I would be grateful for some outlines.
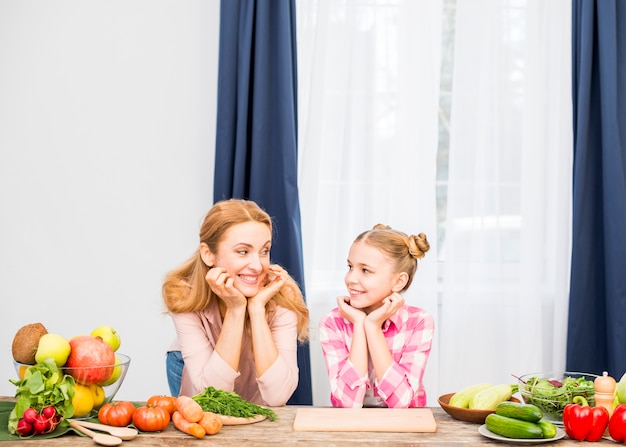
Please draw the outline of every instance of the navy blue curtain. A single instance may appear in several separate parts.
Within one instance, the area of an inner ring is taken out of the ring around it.
[[[282,265],[305,291],[302,255],[301,226],[297,179],[297,77],[295,0],[221,0],[218,82],[218,98],[214,190],[214,201],[231,198],[243,198],[255,201],[272,216],[275,230],[272,248],[272,262]],[[309,345],[305,344],[298,347],[299,385],[288,403],[296,405],[312,405],[312,396]]]
[[[626,254],[626,123],[626,2],[622,0],[574,0],[572,6],[572,38],[574,145],[573,186],[573,235],[567,353],[567,370],[600,373],[607,371],[618,380],[626,370]]]

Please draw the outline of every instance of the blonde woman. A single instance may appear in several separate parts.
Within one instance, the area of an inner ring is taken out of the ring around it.
[[[167,375],[172,395],[194,395],[202,392],[209,386],[228,391],[234,391],[246,400],[260,405],[283,406],[294,392],[298,384],[297,344],[307,339],[309,313],[298,285],[282,267],[270,263],[270,252],[272,241],[272,224],[270,216],[253,201],[231,199],[216,203],[208,212],[200,229],[200,244],[194,255],[181,266],[168,274],[162,288],[163,298],[176,330],[176,339],[167,354]]]

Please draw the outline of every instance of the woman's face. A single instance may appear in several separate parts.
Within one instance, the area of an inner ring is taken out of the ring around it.
[[[359,240],[350,247],[348,259],[348,271],[345,276],[345,283],[349,293],[351,307],[363,309],[367,314],[380,306],[383,299],[392,294],[394,285],[397,285],[398,275],[392,269],[392,262],[381,253],[381,251]]]
[[[256,295],[265,282],[270,261],[271,234],[270,230],[265,224],[258,222],[247,222],[234,225],[226,231],[222,240],[218,245],[214,260],[214,266],[224,268],[228,274],[234,281],[233,285],[246,297],[251,297]]]

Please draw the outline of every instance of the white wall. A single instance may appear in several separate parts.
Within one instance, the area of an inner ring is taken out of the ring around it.
[[[153,0],[61,1],[1,0],[0,11],[0,395],[14,395],[15,387],[7,381],[14,376],[11,352],[12,339],[19,326],[40,321],[51,331],[67,337],[87,332],[104,323],[118,329],[123,341],[119,351],[132,357],[131,366],[117,398],[143,400],[153,394],[168,393],[163,356],[174,334],[169,317],[164,316],[160,288],[164,273],[194,253],[200,221],[212,202],[212,181],[215,126],[219,0]]]

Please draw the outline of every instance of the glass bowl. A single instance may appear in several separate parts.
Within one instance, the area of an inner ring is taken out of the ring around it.
[[[100,407],[112,401],[123,382],[130,364],[130,357],[123,354],[116,353],[116,363],[108,366],[87,367],[69,368],[64,366],[59,368],[63,373],[73,376],[76,383],[75,394],[73,401],[75,412],[73,418],[78,419],[84,419],[97,417],[97,413]],[[24,364],[14,361],[15,368],[19,379],[23,379],[26,371],[31,365]],[[96,383],[90,379],[93,377],[108,377]]]
[[[556,424],[563,424],[563,411],[566,405],[572,403],[574,397],[581,396],[585,398],[590,406],[595,406],[595,396],[594,379],[600,376],[591,373],[571,372],[546,372],[525,374],[518,378],[519,393],[523,402],[535,405],[542,410],[545,419]]]

